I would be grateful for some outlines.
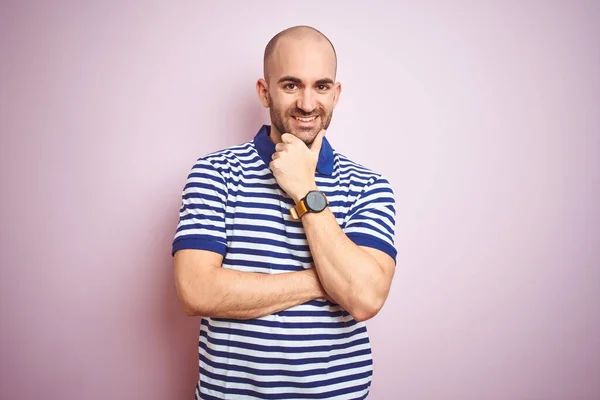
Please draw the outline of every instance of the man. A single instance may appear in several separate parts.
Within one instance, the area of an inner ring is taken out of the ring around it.
[[[392,189],[385,178],[335,152],[324,136],[341,93],[341,84],[335,81],[337,62],[334,47],[323,34],[311,27],[297,26],[279,33],[267,45],[264,58],[264,77],[256,83],[259,100],[270,110],[271,126],[263,125],[252,141],[201,157],[192,169],[184,189],[179,223],[173,243],[175,281],[179,298],[187,315],[202,316],[199,343],[200,378],[196,390],[196,399],[256,398],[261,399],[365,399],[369,393],[372,371],[371,349],[364,321],[376,315],[385,302],[394,273],[396,252],[394,245],[395,206]]]

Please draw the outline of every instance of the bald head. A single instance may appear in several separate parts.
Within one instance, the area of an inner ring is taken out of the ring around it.
[[[257,80],[256,87],[259,98],[264,107],[269,108],[272,125],[271,130],[272,140],[277,143],[283,133],[291,133],[308,145],[312,143],[320,132],[327,129],[331,121],[333,113],[341,92],[341,84],[336,81],[337,58],[334,48],[329,39],[316,29],[305,26],[297,26],[285,30],[273,37],[266,47],[264,57],[264,77]]]
[[[279,51],[286,51],[286,47],[296,42],[310,43],[323,50],[331,52],[332,56],[334,72],[337,70],[337,57],[334,46],[328,38],[322,33],[316,29],[309,26],[294,26],[280,32],[271,39],[265,48],[263,64],[264,72],[264,77],[268,82],[272,67],[272,62]]]

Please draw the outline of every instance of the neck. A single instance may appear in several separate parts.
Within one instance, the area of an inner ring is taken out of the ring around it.
[[[276,144],[281,142],[281,135],[282,135],[278,130],[273,124],[271,124],[270,133],[269,137],[272,142]]]

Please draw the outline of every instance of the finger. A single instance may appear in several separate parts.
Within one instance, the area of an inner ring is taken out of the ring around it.
[[[326,133],[326,129],[322,129],[316,137],[310,147],[311,151],[317,155],[319,155],[322,146],[322,142],[324,137]]]
[[[272,160],[274,160],[279,159],[280,155],[278,152],[274,152],[272,155]]]
[[[275,147],[275,150],[278,152],[284,151],[288,150],[288,146],[290,146],[286,143],[277,143]]]

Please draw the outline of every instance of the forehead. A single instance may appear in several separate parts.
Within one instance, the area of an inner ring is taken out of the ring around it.
[[[310,38],[296,39],[298,38],[282,38],[277,44],[269,61],[270,75],[275,81],[284,76],[292,76],[300,79],[304,81],[315,81],[320,79],[327,78],[334,80],[336,62],[333,50],[327,40]]]

